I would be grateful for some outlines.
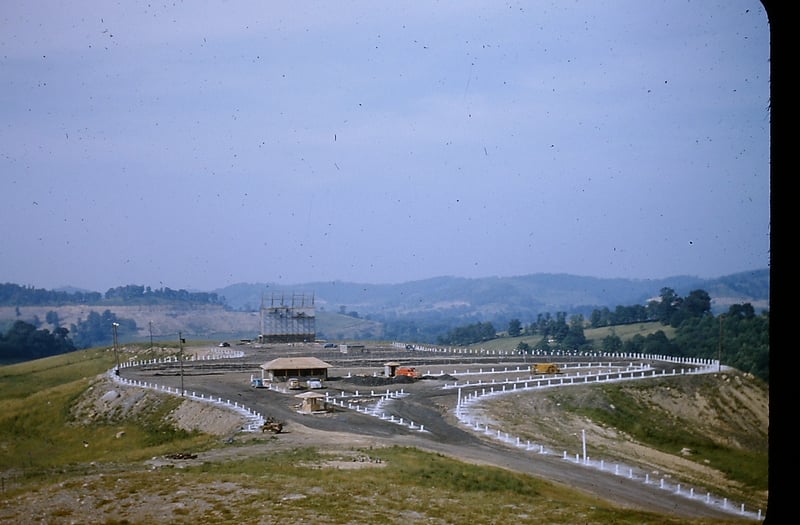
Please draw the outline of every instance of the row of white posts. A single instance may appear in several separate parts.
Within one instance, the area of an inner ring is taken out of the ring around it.
[[[478,403],[483,397],[543,388],[576,385],[590,384],[590,376],[582,376],[583,382],[574,382],[575,378],[580,376],[579,372],[574,376],[560,377],[556,379],[548,379],[507,381],[512,387],[507,389],[507,383],[497,387],[480,382],[476,383],[445,385],[445,388],[458,388],[458,397],[456,407],[456,417],[463,424],[474,430],[516,447],[542,454],[554,454],[540,444],[536,444],[518,437],[514,437],[498,429],[492,429],[478,417],[472,415],[469,409]],[[762,512],[760,509],[756,512],[747,511],[744,504],[737,506],[731,504],[728,499],[713,496],[707,491],[704,496],[697,495],[694,488],[683,487],[679,484],[671,484],[661,477],[657,482],[660,488],[691,499],[701,498],[708,506],[715,506],[730,512],[760,520]],[[574,463],[619,475],[625,475],[630,479],[639,479],[646,484],[653,484],[649,474],[617,463],[610,469],[603,460],[592,460],[587,456],[585,431],[582,431],[582,454],[574,455]],[[718,370],[711,364],[703,367],[670,372],[651,370],[649,374],[642,370],[640,374],[631,372],[626,378],[621,373],[615,374],[604,372],[590,375],[594,378],[593,383],[650,378],[659,376],[704,373],[711,373]],[[476,388],[464,396],[461,392],[468,388]],[[563,460],[573,460],[564,450]],[[518,389],[518,382],[523,385]]]
[[[117,369],[111,369],[107,374],[115,381],[125,385],[151,389],[170,394],[187,397],[194,400],[218,405],[232,410],[244,416],[247,422],[242,430],[250,432],[260,430],[265,421],[263,415],[255,412],[244,405],[217,397],[209,396],[156,384],[123,378],[117,374]],[[242,351],[226,349],[214,349],[210,355],[203,356],[187,355],[185,361],[201,361],[232,358],[239,358],[245,356]],[[124,368],[158,364],[175,363],[179,361],[178,356],[168,356],[163,358],[140,361],[131,361],[124,363],[120,363],[119,368]]]
[[[342,392],[340,396],[332,396],[327,393],[325,398],[326,403],[343,408],[345,408],[376,417],[403,426],[407,426],[411,429],[421,432],[425,432],[424,425],[392,415],[388,415],[382,411],[384,404],[394,399],[409,395],[401,389],[393,392],[387,389],[385,393],[376,394],[373,390],[368,396],[357,391],[352,395],[348,395]],[[360,404],[347,401],[347,399],[360,398],[373,398],[378,397],[378,401],[372,406],[365,406],[362,408]]]
[[[385,403],[392,400],[409,395],[401,388],[400,390],[392,391],[388,389],[384,392],[378,392],[371,390],[368,394],[357,390],[351,394],[344,392],[334,396],[329,392],[325,392],[325,403],[328,405],[345,409],[353,410],[404,426],[408,426],[411,429],[425,432],[424,425],[417,424],[413,421],[391,415],[387,415],[382,409]],[[267,383],[264,388],[278,391],[284,393],[289,393],[287,389]],[[359,403],[353,401],[362,400],[376,400],[377,401],[369,406],[363,406]]]
[[[520,390],[589,383],[589,374],[578,384],[573,380],[580,375],[579,371],[574,377],[560,377],[557,381],[550,379],[538,379],[534,387],[532,377],[525,380],[505,381],[513,386],[509,390],[504,383],[501,389],[495,391],[494,386],[470,393],[462,398],[462,388],[484,386],[483,382],[447,385],[443,388],[458,388],[458,398],[456,408],[456,416],[461,423],[482,431],[486,434],[529,451],[536,451],[541,454],[551,453],[542,445],[531,444],[529,440],[523,444],[521,439],[493,429],[471,416],[468,409],[482,397],[513,392]],[[156,390],[176,395],[183,395],[195,400],[220,405],[244,415],[248,422],[243,431],[258,431],[265,422],[264,417],[241,404],[222,399],[154,384],[121,378],[113,368],[108,374],[112,379],[123,384]],[[382,412],[383,403],[407,395],[403,390],[392,392],[388,390],[384,393],[370,392],[369,397],[380,397],[375,406],[362,408],[360,404],[347,401],[348,397],[343,391],[342,396],[332,396],[326,393],[326,403],[371,415],[424,432],[424,426]],[[595,382],[628,380],[667,375],[679,375],[674,369],[671,374],[664,371],[658,375],[654,369],[650,375],[637,366],[638,375],[632,371],[633,364],[625,371],[630,374],[625,378],[621,372],[614,377],[611,372],[593,374]],[[676,359],[668,356],[669,362],[687,362],[701,367],[687,371],[682,369],[679,373],[709,373],[717,370],[718,362],[712,361]],[[671,485],[662,477],[658,482],[660,488],[693,499],[697,497],[694,488],[685,489],[679,484]],[[640,478],[646,484],[652,484],[649,474],[636,472],[632,468],[614,464],[613,473],[617,475],[627,472],[627,477],[633,479]],[[585,430],[583,434],[583,458],[577,453],[574,461],[585,466],[606,470],[605,461],[591,461],[586,453]],[[736,511],[726,498],[716,498],[707,492],[704,498],[705,504],[718,506],[725,510]],[[199,359],[192,356],[192,360],[205,360],[242,357],[244,352],[225,350]],[[153,364],[177,362],[177,357],[122,363],[120,368]],[[746,511],[742,503],[737,511],[741,515],[761,519],[761,509],[756,513]],[[477,372],[453,372],[460,375],[494,373],[509,373],[507,368],[502,371],[491,369],[486,373],[481,369]],[[357,391],[348,398],[366,397]],[[641,359],[655,359],[655,357],[642,355],[635,357]],[[563,459],[571,459],[564,450]],[[520,389],[516,389],[519,382],[524,386]],[[634,355],[625,355],[630,359]]]
[[[192,354],[184,356],[184,362],[190,362],[207,361],[225,359],[239,358],[244,357],[244,352],[239,350],[219,349],[214,349],[211,354],[199,356]],[[125,368],[159,364],[175,363],[179,362],[178,356],[167,356],[167,357],[144,360],[129,361],[124,363],[120,363],[119,368]]]
[[[438,353],[480,355],[497,355],[531,357],[541,356],[546,357],[590,357],[608,359],[617,359],[628,360],[632,359],[643,360],[652,360],[664,362],[681,363],[696,366],[715,366],[719,368],[719,361],[711,359],[635,353],[583,352],[572,350],[543,351],[535,350],[527,353],[520,350],[501,350],[495,349],[487,350],[483,348],[476,349],[472,348],[426,346],[427,345],[410,345],[414,351]],[[399,348],[406,348],[406,343],[393,342],[392,346]]]
[[[108,373],[115,381],[125,385],[150,389],[174,395],[187,397],[193,400],[209,403],[233,410],[246,417],[247,423],[242,430],[247,432],[260,430],[265,421],[263,415],[255,412],[242,404],[228,400],[213,396],[207,396],[188,391],[161,385],[123,378],[119,376],[113,370]]]
[[[353,394],[341,393],[341,396],[333,396],[326,392],[325,401],[330,405],[353,410],[378,417],[385,420],[420,431],[424,431],[424,425],[417,425],[412,421],[386,414],[380,411],[386,401],[409,395],[402,390],[394,391],[387,390],[382,393],[376,393],[373,389],[368,395],[357,391]],[[187,397],[193,400],[215,404],[232,410],[244,416],[248,422],[242,431],[252,432],[260,430],[265,421],[263,415],[252,410],[244,405],[217,397],[200,394],[157,384],[123,378],[116,374],[115,369],[109,370],[109,376],[115,381],[125,385],[151,389],[170,394]],[[174,363],[178,361],[178,357],[170,356],[164,358],[141,361],[136,361],[120,364],[120,368],[158,364]],[[377,398],[378,402],[372,407],[362,407],[357,403],[351,402],[355,398]],[[218,352],[216,359],[243,357],[243,353],[239,351]],[[287,391],[267,383],[265,387],[287,393]],[[210,360],[212,357],[204,357],[197,360]]]
[[[698,368],[663,370],[659,371],[647,366],[636,366],[632,365],[615,370],[600,371],[584,374],[579,371],[571,375],[562,375],[555,377],[535,377],[531,374],[526,378],[507,378],[501,381],[493,379],[489,381],[479,380],[475,382],[468,381],[461,383],[457,381],[443,385],[443,389],[462,388],[493,387],[501,384],[503,392],[509,384],[515,391],[520,384],[522,390],[554,386],[583,385],[593,383],[638,379],[691,374],[710,373],[709,368]],[[488,373],[503,373],[493,371]]]

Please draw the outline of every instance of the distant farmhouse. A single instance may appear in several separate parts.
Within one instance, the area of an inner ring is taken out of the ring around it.
[[[278,298],[273,293],[268,306],[263,299],[260,311],[261,319],[261,327],[260,334],[258,339],[260,343],[275,343],[312,342],[316,339],[314,297],[312,293],[309,297],[305,294],[292,294],[290,301],[283,295]]]

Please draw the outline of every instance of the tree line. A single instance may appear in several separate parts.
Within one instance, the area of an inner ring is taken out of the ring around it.
[[[711,312],[711,299],[707,292],[696,289],[683,298],[669,288],[663,288],[658,298],[645,305],[617,306],[613,312],[606,308],[595,309],[587,321],[582,314],[569,315],[564,312],[538,314],[536,319],[526,325],[516,318],[509,321],[506,333],[509,337],[530,336],[538,339],[534,345],[523,341],[516,346],[521,352],[572,350],[581,352],[634,353],[715,359],[721,359],[722,363],[753,374],[769,382],[769,311],[757,314],[750,303],[729,306],[728,311],[715,317]],[[31,359],[111,343],[112,335],[109,327],[116,323],[118,336],[137,333],[135,320],[119,318],[107,309],[101,313],[90,311],[87,318],[70,325],[69,329],[61,326],[57,311],[46,312],[47,322],[56,328],[51,332],[35,325],[17,320],[0,339],[0,359]],[[452,326],[442,319],[436,319],[424,327],[412,321],[398,321],[386,326],[384,337],[400,340],[463,346],[487,341],[500,336],[492,322],[478,321],[462,326]],[[155,292],[145,287],[129,285],[112,289],[106,294],[107,300],[134,303],[154,293],[164,301],[168,297],[182,297],[185,302],[197,301],[206,304],[219,300],[215,294],[194,294],[166,289]],[[614,333],[613,327],[640,322],[657,322],[675,329],[671,340],[662,329],[645,336],[637,335],[624,341]],[[611,333],[598,343],[586,339],[584,329],[611,326]],[[17,285],[0,285],[0,303],[20,290]],[[44,300],[37,290],[29,289],[28,300]]]
[[[612,312],[607,308],[595,309],[587,322],[581,314],[569,315],[565,312],[539,314],[535,320],[525,326],[519,319],[510,319],[506,333],[508,337],[531,336],[539,339],[534,345],[524,341],[519,342],[516,349],[525,353],[567,350],[582,352],[633,353],[714,359],[720,359],[722,363],[752,374],[769,382],[769,311],[757,314],[750,303],[731,305],[726,313],[715,316],[711,313],[711,297],[703,290],[694,290],[683,298],[669,288],[663,288],[657,300],[650,301],[647,305],[619,306]],[[676,329],[671,340],[662,329],[645,336],[638,334],[624,341],[612,331],[599,344],[586,340],[584,328],[611,327],[640,322],[657,322]],[[500,337],[492,324],[478,322],[451,329],[437,339],[437,344],[464,346]]]
[[[129,285],[110,288],[103,295],[99,292],[84,292],[78,291],[72,292],[48,290],[8,283],[0,284],[0,306],[37,306],[78,304],[101,305],[149,305],[182,303],[223,305],[225,300],[215,293],[205,292],[190,292],[183,289],[175,290],[165,287],[154,289],[149,286],[137,285]]]
[[[74,351],[76,347],[68,335],[69,331],[65,328],[57,328],[51,332],[47,329],[38,329],[29,323],[22,321],[16,321],[8,329],[5,334],[0,333],[0,363],[23,361],[57,355]]]
[[[0,362],[10,362],[34,359],[97,346],[113,343],[113,327],[115,323],[118,338],[129,338],[136,335],[138,329],[135,320],[122,318],[107,309],[101,313],[91,310],[86,319],[80,319],[68,328],[62,326],[57,312],[49,311],[46,315],[47,322],[55,327],[52,332],[47,329],[39,328],[41,322],[35,318],[33,323],[17,320],[10,325],[5,334],[0,333]]]
[[[705,290],[693,290],[684,298],[680,297],[672,288],[662,288],[658,300],[650,301],[645,305],[617,306],[613,312],[606,307],[593,310],[588,323],[593,328],[653,321],[658,321],[663,324],[675,327],[688,318],[703,316],[711,312],[711,298]]]

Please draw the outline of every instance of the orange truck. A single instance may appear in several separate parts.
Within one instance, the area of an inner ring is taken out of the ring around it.
[[[420,376],[415,367],[401,366],[396,369],[395,374],[397,376],[405,376],[413,378],[419,378]]]

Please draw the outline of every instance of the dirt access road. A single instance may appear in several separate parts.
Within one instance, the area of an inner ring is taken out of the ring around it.
[[[458,370],[479,369],[512,370],[506,374],[491,374],[499,382],[507,376],[519,377],[518,366],[526,366],[518,357],[443,355],[422,353],[393,348],[375,349],[356,355],[322,351],[319,347],[309,348],[284,346],[265,348],[247,345],[234,347],[245,352],[243,357],[221,360],[188,362],[182,368],[175,364],[156,364],[121,369],[121,377],[180,389],[181,385],[187,393],[219,398],[239,403],[266,417],[272,417],[284,423],[284,431],[278,438],[287,445],[336,447],[401,445],[411,446],[474,463],[492,465],[529,474],[585,491],[625,507],[684,517],[732,518],[731,514],[697,499],[690,499],[639,481],[582,466],[555,454],[539,454],[505,444],[460,424],[455,416],[459,390],[443,388],[445,382],[455,380],[449,374]],[[301,392],[284,389],[285,384],[278,384],[275,389],[249,387],[251,376],[261,377],[260,365],[275,358],[290,355],[313,355],[333,365],[322,393],[328,392],[332,397],[400,390],[405,394],[383,403],[381,410],[395,421],[347,408],[336,408],[329,413],[303,414],[298,411],[301,400],[294,396]],[[389,361],[413,364],[424,374],[430,370],[431,375],[413,382],[388,383],[388,379],[381,377],[384,363]],[[414,423],[414,427],[397,423],[400,418]]]

